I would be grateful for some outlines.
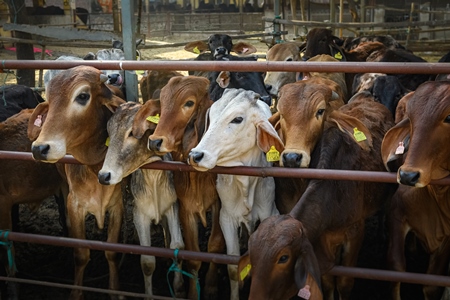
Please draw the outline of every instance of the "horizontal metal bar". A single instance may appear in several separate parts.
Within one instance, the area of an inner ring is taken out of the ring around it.
[[[217,71],[256,71],[263,72],[267,71],[306,72],[334,72],[357,73],[366,73],[371,72],[395,74],[433,74],[450,73],[450,63],[438,63],[384,62],[291,62],[269,61],[205,61],[183,60],[171,60],[135,61],[128,60],[120,61],[96,61],[90,60],[86,61],[32,60],[3,60],[1,63],[1,68],[6,69],[66,69],[81,65],[91,66],[99,69],[116,70],[194,70]]]
[[[45,286],[60,288],[67,289],[75,289],[90,292],[102,293],[106,294],[137,298],[147,299],[148,294],[137,293],[133,292],[120,291],[118,290],[104,289],[91,287],[76,285],[71,285],[58,283],[41,281],[12,277],[8,277],[0,276],[0,281],[15,282],[23,284],[31,284]],[[180,298],[166,297],[162,296],[152,295],[152,299],[157,300],[185,300]]]
[[[347,180],[377,182],[396,183],[396,172],[367,171],[343,170],[319,169],[297,168],[269,167],[221,167],[217,166],[207,172],[215,173],[253,176],[264,177],[270,176],[275,177],[300,178],[340,180]],[[158,161],[141,166],[145,169],[156,169],[176,171],[198,172],[193,167],[181,162],[166,162]],[[34,160],[30,152],[0,151],[0,159]],[[80,164],[72,155],[67,155],[58,162],[65,163]],[[430,184],[450,185],[450,176],[445,178],[437,180],[432,180]]]
[[[8,237],[9,241],[43,244],[56,246],[75,247],[89,248],[95,250],[111,251],[132,254],[151,255],[168,258],[174,258],[174,252],[172,249],[125,244],[103,242],[51,236],[14,232],[9,232]],[[450,277],[446,276],[424,274],[383,270],[358,268],[354,267],[334,266],[328,273],[335,276],[347,276],[357,278],[388,281],[441,286],[450,286]],[[230,255],[182,250],[179,250],[178,257],[184,260],[188,259],[206,262],[211,262],[237,265],[239,261],[239,257]]]

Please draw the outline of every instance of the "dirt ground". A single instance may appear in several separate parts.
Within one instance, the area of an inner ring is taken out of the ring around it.
[[[57,247],[25,243],[15,243],[17,257],[16,262],[19,271],[18,277],[23,278],[61,283],[72,284],[73,270],[73,257],[71,248]],[[62,227],[59,222],[59,217],[56,204],[53,197],[45,200],[41,206],[36,212],[32,212],[27,205],[20,205],[20,221],[16,230],[22,232],[58,236],[64,236]],[[380,221],[376,216],[367,220],[367,227],[371,230],[364,242],[359,261],[357,266],[369,268],[384,268],[386,244],[386,232],[380,226]],[[120,275],[121,289],[125,291],[142,293],[144,289],[143,280],[138,255],[123,255],[121,259]],[[103,252],[99,251],[91,251],[91,260],[86,269],[84,285],[93,287],[108,288],[108,268]],[[387,298],[389,283],[378,281],[357,279],[353,293],[352,299],[378,300]],[[21,284],[20,289],[20,299],[67,299],[70,291],[63,289],[25,284]],[[142,60],[187,59],[196,55],[183,50],[183,46],[175,47],[141,50]],[[166,272],[171,263],[169,259],[158,258],[154,279],[154,295],[170,296],[166,279]],[[126,202],[125,224],[123,230],[121,241],[133,244],[138,244],[137,236],[132,224],[132,201],[128,194]],[[65,48],[49,47],[52,56],[47,55],[45,59],[54,59],[61,55],[75,55],[82,56],[90,51],[95,52],[93,48]],[[92,217],[87,217],[87,238],[94,240],[106,240],[105,231],[98,230]],[[221,282],[219,299],[227,299],[229,294],[226,267],[222,266],[219,273]],[[263,55],[268,50],[267,45],[256,38],[245,40],[251,43],[258,49],[257,54]],[[158,228],[152,232],[152,245],[157,246],[162,246],[162,230]],[[421,299],[419,287],[410,285],[408,289],[409,299]],[[15,59],[15,52],[0,48],[0,56],[2,60]],[[9,84],[16,83],[14,75],[0,74],[0,85],[5,83]],[[106,295],[89,292],[85,294],[85,299],[110,299]],[[419,54],[430,62],[436,62],[442,54]],[[194,38],[180,37],[157,42],[177,42],[195,40]],[[199,236],[203,237],[202,246],[204,252],[208,230],[203,230]],[[241,294],[245,300],[246,289]],[[36,59],[40,59],[40,54],[36,52]],[[197,39],[206,39],[206,35]],[[203,266],[200,278],[205,270]]]

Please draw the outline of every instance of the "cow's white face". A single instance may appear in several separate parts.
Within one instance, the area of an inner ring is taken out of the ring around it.
[[[244,165],[250,156],[254,156],[254,151],[262,152],[257,145],[257,126],[259,122],[266,122],[271,115],[269,106],[262,101],[258,101],[259,95],[251,91],[246,91],[242,89],[227,89],[221,98],[212,105],[209,112],[209,125],[208,129],[198,145],[192,149],[190,154],[189,163],[199,170],[211,169],[215,166],[233,166]]]
[[[119,49],[112,48],[110,49],[103,49],[98,51],[96,55],[97,59],[98,60],[102,61],[125,60],[125,56],[123,51]],[[109,77],[108,81],[105,83],[120,87],[123,84],[124,80],[124,71],[122,70],[103,70],[103,73]]]

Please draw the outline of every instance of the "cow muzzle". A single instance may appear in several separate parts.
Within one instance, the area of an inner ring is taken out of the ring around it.
[[[156,140],[149,139],[148,142],[148,149],[157,153],[159,153],[162,145],[163,140],[161,139],[154,139]]]
[[[401,184],[412,186],[421,187],[423,186],[419,184],[418,185],[421,174],[417,171],[405,171],[400,168],[398,172],[398,174],[397,181]]]
[[[111,173],[109,172],[104,172],[100,171],[98,174],[98,179],[100,184],[105,185],[110,185],[111,177]]]
[[[291,151],[287,151],[285,150],[281,155],[281,160],[280,162],[282,167],[296,168],[309,167],[310,159],[309,155],[303,151],[297,152]]]
[[[40,145],[33,145],[31,149],[32,151],[33,158],[36,160],[42,161],[46,161],[50,149],[50,145],[48,144],[42,144]]]

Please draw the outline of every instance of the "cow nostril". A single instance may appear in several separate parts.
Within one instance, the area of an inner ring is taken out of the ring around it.
[[[415,186],[418,181],[420,177],[420,172],[414,172],[402,171],[400,168],[399,173],[399,175],[400,183],[405,185],[414,186]]]
[[[272,89],[272,85],[268,84],[265,85],[267,91],[270,91]]]
[[[191,152],[189,156],[192,158],[193,162],[198,163],[203,159],[204,155],[204,153],[202,152]]]
[[[111,180],[111,173],[109,172],[100,172],[98,175],[98,179],[101,184],[105,185],[109,185]]]
[[[294,153],[290,153],[284,153],[283,156],[283,165],[286,167],[295,168],[299,168],[301,164],[302,158],[302,154]]]
[[[154,140],[149,139],[148,146],[149,150],[156,151],[160,151],[160,150],[162,143],[162,139],[158,139]]]
[[[39,160],[46,160],[46,158],[50,149],[50,145],[46,144],[42,145],[34,146],[32,146],[32,152],[34,159]]]

